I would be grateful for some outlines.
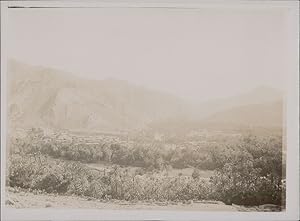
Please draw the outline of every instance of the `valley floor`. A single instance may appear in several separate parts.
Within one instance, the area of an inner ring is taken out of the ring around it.
[[[225,205],[224,203],[216,201],[198,201],[194,202],[190,201],[184,202],[161,202],[139,201],[131,201],[131,202],[119,200],[98,200],[94,199],[75,196],[67,196],[51,194],[36,194],[29,192],[12,192],[8,190],[6,193],[6,198],[5,202],[7,207],[14,208],[66,208],[72,209],[76,208],[87,209],[129,209],[164,210],[201,211],[232,211],[230,212],[239,211],[270,211],[272,210],[267,210],[260,207],[246,207],[234,205]]]

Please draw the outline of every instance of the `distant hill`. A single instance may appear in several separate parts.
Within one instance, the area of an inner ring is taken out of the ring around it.
[[[283,92],[277,89],[272,88],[263,86],[261,86],[242,94],[240,94],[236,96],[225,98],[215,99],[205,102],[199,104],[197,108],[198,108],[198,114],[202,116],[201,117],[205,118],[208,117],[216,112],[218,112],[232,109],[234,107],[256,104],[263,104],[275,102],[284,100],[283,99]]]
[[[210,124],[218,125],[223,127],[227,125],[227,126],[231,126],[263,127],[282,127],[283,123],[283,100],[278,100],[276,101],[263,103],[261,104],[252,104],[237,106],[214,114],[204,120],[205,123]]]
[[[283,127],[283,117],[284,97],[284,93],[280,90],[268,87],[261,86],[254,89],[243,94],[237,96],[231,97],[225,99],[221,99],[215,100],[201,104],[202,116],[203,116],[202,123],[206,125],[213,125],[223,127],[245,126],[248,127],[263,127],[267,128],[272,127]]]
[[[185,102],[171,95],[157,92],[122,81],[112,79],[100,80],[87,80],[76,77],[68,73],[53,69],[41,67],[31,66],[14,61],[10,61],[8,66],[9,108],[10,121],[12,126],[25,127],[39,126],[44,127],[50,127],[62,129],[79,130],[112,131],[118,131],[136,129],[143,126],[147,123],[156,120],[164,119],[170,117],[175,117],[182,114],[185,106]]]
[[[181,134],[193,130],[211,128],[223,130],[224,129],[236,129],[238,130],[242,128],[266,128],[279,129],[283,127],[283,110],[284,106],[283,99],[283,92],[276,89],[262,86],[254,89],[243,94],[223,99],[216,99],[198,104],[194,104],[192,107],[192,111],[189,112],[189,117],[183,118],[169,119],[158,122],[152,122],[149,128],[153,131],[159,131],[167,133],[174,132]]]
[[[9,126],[25,128],[34,127],[42,127],[71,130],[114,132],[137,130],[144,128],[148,125],[155,129],[166,129],[170,131],[178,129],[193,128],[209,124],[224,126],[228,125],[276,126],[282,126],[282,92],[272,88],[260,87],[241,95],[224,99],[220,99],[198,104],[192,104],[172,95],[152,90],[123,81],[114,79],[94,80],[82,79],[66,72],[54,69],[24,64],[11,59],[8,64],[8,100]]]

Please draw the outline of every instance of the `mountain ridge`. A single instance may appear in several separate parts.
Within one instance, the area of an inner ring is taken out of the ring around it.
[[[250,118],[253,122],[248,121],[250,114],[241,107],[245,106],[254,113],[261,112],[276,112],[276,114],[262,117],[271,119],[265,121],[266,126],[275,125],[280,125],[282,114],[282,105],[270,105],[275,102],[282,102],[282,92],[272,88],[262,87],[236,96],[223,99],[218,99],[198,104],[194,104],[172,95],[162,92],[152,90],[123,80],[111,79],[95,80],[83,79],[64,71],[38,66],[27,65],[11,59],[8,64],[8,105],[10,125],[14,127],[47,127],[60,129],[96,131],[126,131],[142,129],[149,124],[170,119],[181,119],[185,120],[229,124],[229,120],[249,124],[258,124],[261,115],[257,114]],[[236,118],[239,107],[244,114]]]
[[[154,92],[139,86],[132,85],[123,81],[110,79],[94,81],[70,77],[70,76],[65,77],[64,72],[55,71],[54,69],[43,68],[20,64],[16,62],[9,63],[9,105],[10,113],[15,113],[10,115],[14,121],[24,121],[19,123],[19,125],[28,125],[27,121],[31,121],[35,126],[46,126],[62,128],[81,128],[92,129],[97,127],[111,130],[118,128],[123,129],[135,127],[139,127],[153,118],[156,119],[170,115],[176,116],[181,114],[181,111],[184,107],[183,102],[179,99],[170,95]]]

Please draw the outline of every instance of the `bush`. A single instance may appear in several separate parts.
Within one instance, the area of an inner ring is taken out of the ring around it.
[[[10,156],[9,162],[10,162],[8,170],[8,185],[14,187],[18,187],[32,189],[36,189],[43,190],[49,193],[65,193],[68,191],[72,191],[72,186],[76,185],[77,182],[86,179],[87,174],[88,176],[87,170],[77,163],[72,163],[55,160],[50,159],[42,155],[29,156],[27,155],[18,155],[14,154]]]
[[[92,170],[87,168],[80,163],[66,162],[59,160],[54,160],[41,155],[35,156],[13,154],[10,158],[10,162],[8,177],[8,185],[12,187],[18,187],[35,190],[41,190],[50,193],[56,193],[73,194],[81,196],[87,196],[102,199],[110,198],[124,200],[149,200],[149,199],[162,201],[171,200],[205,199],[208,198],[208,183],[200,180],[195,181],[190,177],[169,177],[156,174],[132,175],[116,166],[107,174],[102,174],[101,172]]]
[[[196,168],[196,170],[195,168],[192,174],[192,178],[195,179],[199,179],[200,177],[200,173],[199,169]]]
[[[273,139],[269,141],[264,140],[263,142],[254,137],[245,139],[244,139],[229,158],[228,162],[223,166],[217,169],[214,176],[210,179],[213,187],[213,197],[218,200],[221,200],[228,204],[253,205],[267,204],[268,203],[282,205],[284,201],[283,193],[285,192],[285,188],[282,184],[282,170],[281,151],[280,144],[274,143]]]
[[[50,156],[54,158],[59,158],[68,160],[79,161],[85,163],[95,163],[103,161],[120,165],[131,166],[137,166],[145,168],[161,170],[168,166],[172,166],[175,168],[185,168],[191,166],[206,169],[214,169],[214,163],[208,150],[201,146],[192,146],[188,145],[174,149],[170,149],[166,148],[159,143],[140,143],[136,144],[108,141],[103,138],[95,143],[87,143],[74,136],[57,133],[50,135],[46,135],[42,129],[34,128],[29,130],[24,138],[16,138],[12,137],[10,141],[10,147],[11,153],[24,154],[35,154],[39,153]]]

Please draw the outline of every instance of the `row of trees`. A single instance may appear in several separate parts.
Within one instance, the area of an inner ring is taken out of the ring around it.
[[[180,168],[195,167],[201,169],[215,169],[215,163],[211,151],[216,147],[207,145],[188,145],[190,144],[180,145],[172,148],[166,147],[166,145],[159,142],[153,142],[151,143],[143,142],[122,144],[120,143],[103,140],[98,140],[97,142],[89,143],[83,141],[76,137],[69,137],[69,139],[59,139],[60,134],[53,136],[45,135],[42,129],[31,129],[25,138],[11,138],[11,151],[15,153],[34,154],[39,153],[48,155],[54,158],[60,158],[68,160],[79,161],[83,163],[90,163],[105,162],[128,166],[137,166],[149,169],[156,169],[161,170],[167,167]]]

